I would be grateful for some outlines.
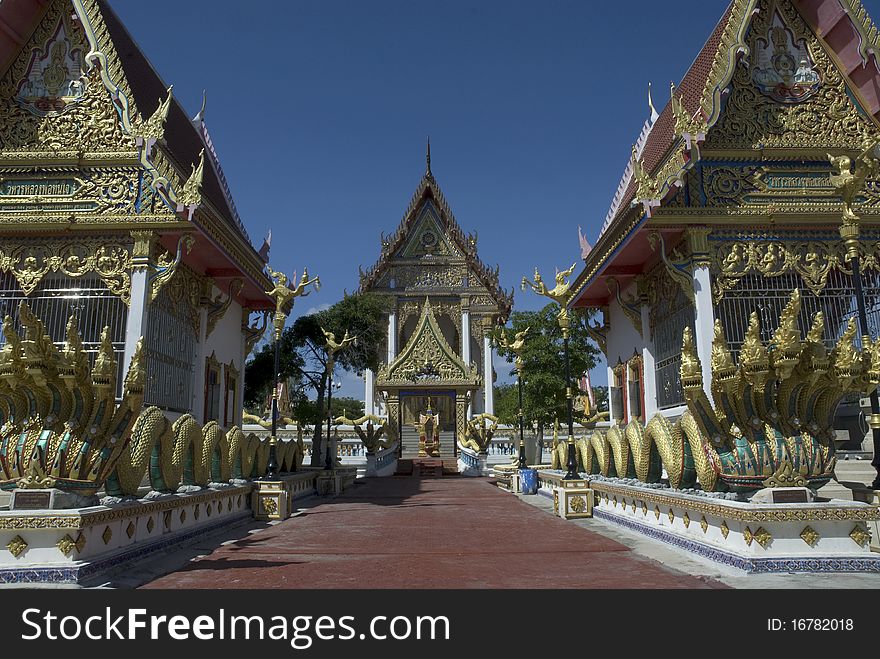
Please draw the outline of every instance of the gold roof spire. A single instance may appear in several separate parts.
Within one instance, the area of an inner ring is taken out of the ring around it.
[[[430,136],[427,137],[426,160],[426,167],[425,178],[433,180],[433,175],[431,169],[431,155],[430,140]]]

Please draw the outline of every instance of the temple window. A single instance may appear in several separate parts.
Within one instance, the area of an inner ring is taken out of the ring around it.
[[[213,354],[206,359],[206,363],[204,421],[206,423],[213,420],[220,421],[221,375],[221,366]]]
[[[635,355],[627,362],[628,370],[627,390],[629,401],[629,411],[634,419],[644,420],[643,402],[644,394],[642,387],[642,360],[641,356]]]
[[[613,417],[619,424],[624,425],[628,422],[628,405],[626,387],[626,365],[619,361],[612,370],[613,378],[610,394]]]
[[[144,403],[168,410],[186,412],[192,410],[193,392],[193,376],[197,338],[188,303],[185,299],[175,299],[165,286],[149,307],[145,351],[147,375]]]
[[[777,327],[780,313],[790,300],[792,290],[798,289],[801,295],[800,328],[803,335],[809,330],[816,312],[822,311],[825,321],[825,340],[829,348],[835,344],[843,332],[850,318],[855,317],[856,309],[850,275],[832,267],[828,272],[823,289],[813,292],[800,275],[792,271],[787,271],[777,276],[768,277],[758,273],[750,273],[738,279],[732,287],[725,291],[722,299],[715,306],[715,316],[721,320],[732,355],[736,358],[743,342],[748,319],[753,310],[758,313],[763,341],[770,341]],[[880,272],[869,268],[862,274],[869,324],[875,337],[880,327]]]
[[[238,372],[234,367],[232,363],[225,367],[225,390],[226,388],[224,415],[224,426],[228,428],[237,424],[238,420],[237,408],[238,392],[238,381],[239,377]]]
[[[43,323],[47,333],[58,348],[62,348],[66,340],[66,327],[70,315],[77,315],[77,324],[90,365],[93,365],[99,348],[101,335],[104,327],[109,327],[111,340],[117,365],[117,386],[116,395],[120,397],[124,371],[127,367],[124,363],[125,334],[127,315],[127,307],[120,297],[111,292],[99,277],[94,274],[72,277],[59,272],[46,274],[29,296],[25,295],[11,272],[0,273],[0,318],[10,315],[13,319],[15,330],[21,332],[18,310],[21,300],[26,301],[32,311]],[[0,346],[5,345],[5,337],[0,332]]]
[[[654,306],[651,311],[651,327],[654,346],[656,391],[658,408],[663,409],[684,404],[684,398],[680,374],[682,336],[685,328],[689,327],[693,330],[695,323],[695,309],[679,286],[672,282],[663,290],[663,299],[667,300],[666,304]]]

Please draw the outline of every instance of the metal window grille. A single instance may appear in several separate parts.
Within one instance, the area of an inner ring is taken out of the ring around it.
[[[800,292],[802,301],[799,319],[799,325],[802,335],[809,331],[816,311],[822,311],[825,319],[824,339],[829,349],[839,340],[850,318],[858,316],[851,275],[836,269],[831,269],[825,287],[818,296],[810,290],[797,272],[787,272],[779,276],[767,277],[757,273],[750,273],[740,279],[735,288],[726,292],[721,301],[715,305],[715,313],[724,326],[725,336],[732,354],[736,358],[743,342],[750,315],[753,311],[759,314],[762,341],[768,342],[777,328],[781,312],[789,302],[792,291],[797,288]],[[876,337],[880,328],[880,272],[869,268],[863,275],[863,282],[869,327],[872,336]],[[861,330],[857,328],[857,344],[861,346]]]
[[[30,295],[25,295],[12,273],[0,273],[0,317],[12,316],[16,331],[21,333],[22,329],[18,316],[19,305],[22,300],[26,301],[32,311],[43,323],[47,333],[60,349],[66,341],[66,327],[71,314],[77,317],[77,325],[90,365],[94,364],[100,345],[101,334],[105,326],[110,328],[110,335],[118,370],[116,396],[121,396],[122,382],[127,366],[124,362],[125,334],[127,318],[127,308],[121,298],[111,292],[96,274],[88,274],[75,278],[60,273],[47,273]],[[0,332],[0,346],[5,345],[6,338]]]
[[[684,395],[681,383],[680,372],[682,335],[685,328],[690,327],[693,332],[695,325],[695,310],[679,286],[668,290],[672,296],[665,304],[658,304],[653,321],[652,332],[655,360],[655,377],[658,408],[662,409],[676,406],[684,403]]]
[[[189,412],[192,408],[194,361],[197,341],[197,336],[187,316],[186,300],[174,301],[164,287],[150,307],[147,325],[145,353],[147,377],[144,403],[172,411]]]

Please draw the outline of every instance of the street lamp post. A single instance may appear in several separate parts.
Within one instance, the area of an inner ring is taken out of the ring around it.
[[[831,182],[841,195],[843,206],[842,224],[839,231],[846,250],[846,259],[851,268],[854,293],[856,301],[863,349],[870,347],[872,339],[867,317],[860,263],[860,235],[859,216],[855,214],[852,207],[857,195],[863,188],[866,178],[871,174],[876,175],[880,166],[876,156],[878,140],[870,139],[865,141],[863,150],[855,159],[854,170],[850,169],[850,159],[846,156],[829,156],[830,161],[837,170],[830,175]],[[867,421],[872,430],[873,456],[871,464],[876,473],[872,486],[874,490],[880,489],[880,401],[876,387],[870,393],[871,414]]]
[[[313,284],[317,291],[321,285],[318,277],[309,280],[307,269],[304,267],[302,276],[297,285],[295,273],[291,281],[295,288],[287,287],[288,279],[283,273],[267,268],[274,285],[273,290],[265,292],[277,303],[273,318],[274,334],[273,338],[274,352],[273,384],[271,410],[271,433],[269,441],[269,456],[267,464],[265,478],[270,479],[275,478],[278,472],[277,449],[278,392],[280,363],[280,342],[288,311],[288,304],[292,307],[294,297],[304,297],[310,293],[305,291],[306,286]]]
[[[331,436],[332,426],[332,392],[335,385],[337,389],[341,387],[341,383],[334,383],[333,378],[332,365],[328,380],[328,426],[327,441],[325,463],[325,469],[329,470],[333,469],[333,462],[331,454],[332,444]]]
[[[557,271],[555,278],[555,285],[553,289],[547,289],[536,267],[534,275],[534,281],[530,281],[524,276],[522,280],[522,290],[531,287],[534,292],[549,298],[559,305],[560,310],[557,316],[557,320],[563,335],[566,391],[568,419],[568,446],[566,466],[567,471],[563,479],[568,480],[578,479],[576,451],[574,442],[573,423],[573,392],[571,384],[570,371],[569,346],[570,321],[567,307],[570,297],[571,284],[567,280],[576,267],[576,262],[569,269],[562,271]]]
[[[523,390],[523,366],[522,355],[525,345],[525,337],[529,331],[529,326],[521,332],[516,333],[513,342],[509,341],[505,332],[503,329],[499,329],[498,335],[498,345],[510,351],[515,357],[515,368],[517,372],[518,392],[519,445],[518,468],[523,469],[527,468],[526,460],[524,438]]]
[[[327,450],[325,464],[325,469],[329,470],[333,469],[333,461],[330,453],[331,443],[332,410],[330,404],[332,399],[333,379],[333,372],[335,364],[335,355],[341,350],[351,344],[357,346],[357,336],[349,336],[348,330],[346,330],[342,340],[337,342],[334,332],[329,332],[322,327],[321,330],[325,337],[325,346],[328,356],[327,362],[328,380],[328,419]]]

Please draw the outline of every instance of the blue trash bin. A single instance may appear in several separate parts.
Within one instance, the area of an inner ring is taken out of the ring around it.
[[[522,494],[527,494],[532,495],[537,494],[538,486],[537,470],[535,469],[525,468],[527,469],[519,469],[521,489]]]

